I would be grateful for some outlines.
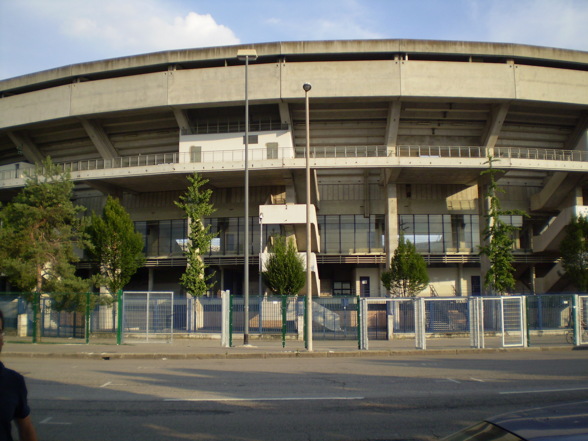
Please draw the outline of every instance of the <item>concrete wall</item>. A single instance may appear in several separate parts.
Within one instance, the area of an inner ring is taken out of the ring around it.
[[[490,63],[469,63],[391,60],[387,61],[345,61],[256,64],[249,66],[249,96],[251,103],[271,102],[303,99],[302,83],[309,82],[313,83],[312,96],[317,98],[382,97],[392,99],[400,97],[404,99],[421,97],[467,99],[490,98],[500,100],[524,100],[588,105],[588,72],[534,66]],[[0,128],[15,127],[38,121],[50,120],[73,116],[85,116],[125,110],[190,106],[196,103],[204,105],[232,103],[239,104],[244,100],[244,66],[225,66],[203,69],[190,69],[145,74],[76,83],[7,97],[0,99]]]

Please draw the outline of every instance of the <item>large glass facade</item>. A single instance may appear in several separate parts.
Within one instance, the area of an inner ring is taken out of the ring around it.
[[[378,253],[384,252],[384,246],[385,224],[383,215],[371,215],[366,217],[362,215],[323,215],[318,217],[319,232],[321,244],[321,253],[330,254]]]
[[[144,239],[144,251],[147,256],[152,257],[166,257],[181,256],[183,252],[182,248],[185,242],[187,235],[187,222],[183,219],[175,219],[173,220],[147,221],[141,221],[135,222],[135,227],[137,231],[141,233]]]
[[[399,231],[416,246],[417,252],[429,254],[460,253],[477,253],[479,249],[480,226],[478,215],[455,214],[453,215],[398,215]],[[385,252],[385,217],[381,215],[323,215],[317,216],[322,254],[361,254]],[[187,239],[187,221],[183,219],[135,222],[136,228],[144,237],[146,255],[150,257],[181,256]],[[210,225],[210,232],[216,236],[211,242],[209,255],[243,255],[244,226],[243,218],[233,217],[205,219],[205,225]],[[257,217],[250,217],[250,254],[255,254],[266,248],[272,236],[285,234],[282,225],[265,225],[261,228]],[[502,219],[506,222],[520,228],[522,224],[522,216],[509,216]],[[515,249],[521,249],[521,241],[518,233],[515,239]],[[260,242],[260,234],[263,229],[263,234]]]

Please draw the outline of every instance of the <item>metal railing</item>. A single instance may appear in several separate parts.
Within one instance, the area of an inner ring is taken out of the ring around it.
[[[364,146],[316,146],[311,148],[311,158],[379,158],[392,157],[407,158],[487,158],[490,154],[499,159],[520,159],[545,161],[588,162],[588,152],[569,150],[511,147],[498,147],[491,149],[478,146],[448,146],[402,145],[391,148],[380,145]],[[215,166],[222,162],[244,162],[244,149],[204,151],[197,154],[173,152],[119,157],[112,159],[94,159],[57,163],[65,171],[76,172],[178,164],[183,163],[200,163]],[[281,147],[276,151],[269,151],[265,148],[252,148],[249,152],[249,161],[271,161],[304,158],[305,150],[301,147]],[[20,163],[18,168],[0,170],[0,181],[24,178],[34,165],[27,167]]]

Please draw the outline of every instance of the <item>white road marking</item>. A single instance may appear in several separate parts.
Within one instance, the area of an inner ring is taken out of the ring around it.
[[[460,381],[449,378],[446,378],[447,381],[453,382],[458,384],[462,384],[461,383]]]
[[[100,386],[100,388],[103,388],[108,386],[112,384],[112,382],[108,381],[110,382],[107,382]]]
[[[505,391],[498,393],[503,395],[512,394],[520,394],[543,393],[560,392],[575,391],[579,391],[588,390],[588,387],[583,387],[579,388],[572,388],[552,389],[534,390],[512,391]]]
[[[60,425],[70,425],[73,423],[65,422],[58,422],[50,421],[54,418],[52,417],[48,417],[39,423],[41,424]]]
[[[356,397],[264,397],[242,398],[177,398],[163,399],[167,402],[239,402],[262,401],[295,401],[328,400],[362,400],[366,397],[361,397]]]
[[[479,379],[472,377],[470,377],[471,380],[484,383],[485,381],[486,380]]]

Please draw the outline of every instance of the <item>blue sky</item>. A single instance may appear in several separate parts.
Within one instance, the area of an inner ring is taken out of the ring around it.
[[[248,43],[305,40],[369,39],[420,39],[506,42],[565,48],[588,51],[588,0],[0,0],[0,79],[8,78],[47,69],[89,61],[167,50]]]

